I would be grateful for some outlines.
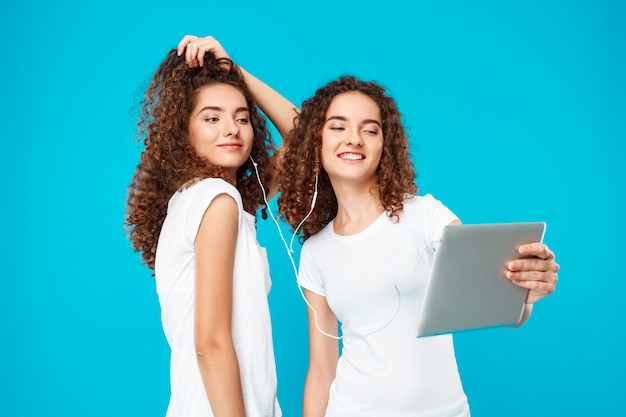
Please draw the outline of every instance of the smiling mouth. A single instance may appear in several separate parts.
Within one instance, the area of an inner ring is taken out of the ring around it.
[[[233,150],[238,149],[242,147],[242,145],[237,143],[226,143],[218,146],[225,149]]]
[[[365,157],[364,155],[357,153],[343,153],[338,155],[340,159],[351,161],[363,160]]]

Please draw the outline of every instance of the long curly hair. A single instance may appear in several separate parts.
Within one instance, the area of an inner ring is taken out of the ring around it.
[[[196,104],[198,94],[203,87],[221,83],[234,86],[244,95],[250,114],[250,120],[254,133],[251,156],[255,159],[263,184],[270,183],[270,155],[276,150],[264,118],[257,107],[239,69],[231,60],[224,58],[218,59],[212,54],[208,54],[202,67],[189,68],[183,56],[179,57],[173,48],[166,56],[153,76],[141,102],[141,112],[138,122],[138,140],[143,141],[144,147],[139,162],[128,189],[125,229],[136,252],[140,252],[145,263],[150,269],[154,269],[157,243],[166,214],[169,200],[174,193],[197,180],[210,177],[225,178],[224,171],[196,153],[188,138],[188,127],[191,114]],[[262,191],[254,175],[254,166],[249,159],[237,170],[236,187],[240,192],[245,210],[254,214],[259,207],[265,206]]]
[[[373,99],[379,106],[382,118],[383,148],[380,162],[376,172],[376,191],[388,216],[397,220],[407,194],[413,195],[418,191],[415,182],[416,174],[409,153],[409,142],[401,121],[402,117],[394,100],[387,95],[383,87],[375,82],[366,82],[351,76],[344,76],[317,90],[314,96],[303,103],[301,112],[295,122],[295,127],[285,141],[279,174],[281,195],[278,201],[279,210],[283,218],[295,229],[309,213],[315,189],[315,177],[318,173],[318,193],[314,210],[301,226],[302,234],[301,240],[305,240],[322,229],[336,216],[338,207],[337,200],[329,178],[321,163],[322,130],[326,120],[326,113],[334,97],[340,94],[354,91],[363,93]]]

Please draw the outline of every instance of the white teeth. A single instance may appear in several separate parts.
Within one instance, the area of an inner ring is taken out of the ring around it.
[[[360,160],[364,159],[363,156],[363,155],[358,154],[346,153],[340,155],[340,158],[346,160]]]

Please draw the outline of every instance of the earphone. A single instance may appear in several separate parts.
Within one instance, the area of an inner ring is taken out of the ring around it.
[[[311,207],[308,213],[295,229],[291,239],[290,244],[288,249],[289,253],[293,253],[293,242],[295,238],[301,227],[308,218],[312,213],[314,209],[318,193],[318,180],[319,176],[316,172],[315,179],[315,186],[314,193],[312,199]]]
[[[268,211],[276,227],[287,252],[287,254],[291,262],[296,279],[298,275],[298,271],[292,255],[293,251],[292,247],[295,237],[306,220],[313,212],[318,192],[318,173],[315,177],[315,187],[310,210],[304,218],[295,229],[288,246],[280,227],[269,206],[265,190],[260,178],[257,165],[252,156],[250,156],[255,172],[257,180],[262,190],[264,201],[268,208]],[[413,267],[407,275],[394,285],[394,289],[398,298],[398,302],[396,310],[390,319],[382,326],[364,335],[356,336],[360,338],[364,338],[373,334],[377,333],[387,327],[396,317],[400,310],[402,297],[398,287],[411,276],[417,267],[422,256],[426,248],[432,243],[440,242],[440,240],[434,239],[425,243],[420,250],[419,254]],[[314,323],[318,331],[325,336],[338,340],[344,339],[344,335],[340,336],[332,335],[319,327],[317,311],[311,305],[304,294],[302,288],[298,283],[298,288],[302,298],[308,307],[314,313]]]
[[[267,210],[275,225],[286,250],[292,266],[296,278],[297,280],[298,273],[296,265],[292,255],[293,251],[292,246],[287,244],[286,240],[278,223],[269,206],[265,189],[261,181],[257,164],[251,156],[249,158],[252,162],[255,172],[257,180],[261,188],[265,204],[269,208]],[[317,316],[317,312],[311,305],[306,298],[300,285],[298,285],[299,293],[306,304],[314,313],[316,329],[326,336],[337,339],[339,338],[326,332],[319,327]],[[310,210],[309,212],[294,231],[291,241],[292,245],[294,239],[297,234],[299,229],[307,218],[308,218],[313,211],[317,196],[317,190],[318,176],[316,175],[315,189]]]

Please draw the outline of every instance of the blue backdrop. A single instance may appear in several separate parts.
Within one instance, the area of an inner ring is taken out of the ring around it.
[[[239,63],[299,104],[330,79],[348,73],[383,83],[398,102],[411,137],[421,195],[429,191],[455,211],[465,223],[542,220],[548,223],[546,239],[562,267],[556,293],[537,304],[533,317],[523,328],[470,331],[456,336],[458,363],[474,416],[617,415],[623,408],[621,397],[626,387],[626,346],[623,336],[625,226],[622,217],[626,123],[626,6],[624,1],[370,1],[260,2],[256,1],[175,3],[157,1],[59,2],[9,0],[0,4],[0,183],[2,192],[0,270],[0,416],[162,416],[168,400],[168,348],[162,332],[153,278],[132,250],[123,231],[126,189],[142,148],[134,142],[136,114],[133,109],[148,78],[167,51],[185,34],[214,35]],[[301,393],[307,364],[306,310],[273,223],[259,222],[259,238],[269,251],[274,285],[271,298],[281,402],[286,416],[300,416]]]

